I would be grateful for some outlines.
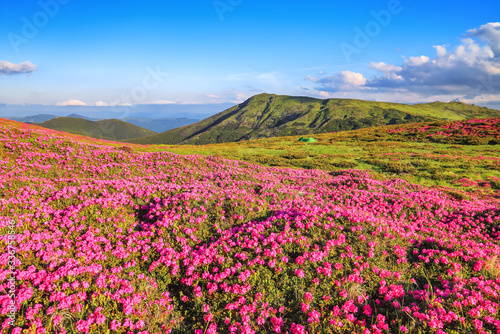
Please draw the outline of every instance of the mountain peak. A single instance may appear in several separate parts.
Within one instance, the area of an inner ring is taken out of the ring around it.
[[[259,138],[298,135],[309,135],[317,133],[336,132],[383,125],[445,120],[458,120],[476,118],[499,117],[500,111],[470,105],[441,103],[431,103],[415,105],[347,99],[322,99],[261,93],[250,98],[242,103],[194,124],[171,130],[155,135],[142,138],[131,139],[130,142],[142,144],[206,144],[246,140]]]

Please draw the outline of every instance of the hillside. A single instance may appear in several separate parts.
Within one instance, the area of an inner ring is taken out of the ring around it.
[[[69,117],[59,117],[37,124],[38,125],[50,129],[102,139],[111,140],[122,140],[146,136],[155,134],[155,132],[129,123],[121,120],[113,119],[97,121],[91,121],[86,119]]]
[[[391,124],[397,124],[439,120],[459,120],[473,118],[500,117],[500,111],[477,106],[454,102],[447,103],[437,102],[413,105],[345,99],[328,99],[324,100],[305,97],[282,96],[269,94],[259,94],[242,103],[197,123],[150,136],[128,140],[128,142],[143,144],[202,144],[228,142],[268,137],[314,134],[349,130]]]
[[[214,157],[184,156],[167,152],[134,152],[131,148],[83,143],[45,129],[0,119],[0,248],[8,250],[0,262],[0,275],[6,281],[0,301],[3,333],[294,333],[493,333],[500,330],[500,265],[499,200],[474,198],[459,200],[440,190],[426,188],[397,179],[383,180],[368,172],[352,170],[329,171],[266,167]],[[15,311],[9,313],[11,295],[15,296]],[[12,322],[5,320],[14,313]]]

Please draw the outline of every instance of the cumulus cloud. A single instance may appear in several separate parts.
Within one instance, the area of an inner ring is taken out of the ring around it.
[[[420,66],[430,61],[429,57],[422,55],[423,56],[415,57],[410,57],[404,61],[404,64],[408,66]]]
[[[33,64],[29,61],[25,61],[18,64],[13,63],[6,61],[0,60],[0,75],[13,75],[17,74],[30,73],[34,71],[37,67],[37,65]]]
[[[341,92],[353,91],[363,89],[367,81],[365,77],[360,73],[349,71],[343,71],[332,76],[332,75],[321,78],[317,78],[310,76],[306,77],[306,80],[319,84],[321,88],[320,91],[332,92],[336,92],[343,91]]]
[[[392,72],[396,73],[402,70],[403,69],[401,66],[389,65],[383,62],[377,62],[379,63],[371,62],[369,65],[370,68],[375,69],[381,72]]]
[[[115,101],[110,103],[102,101],[98,101],[93,105],[100,107],[108,107],[125,106],[132,106],[132,104],[128,103],[120,103]]]
[[[56,105],[59,106],[87,106],[87,103],[80,101],[81,100],[71,99],[73,100],[69,100],[57,103]]]
[[[108,106],[111,105],[107,103],[102,101],[97,101],[95,104],[95,106],[102,106],[100,107],[104,106]]]
[[[489,103],[493,102],[500,103],[500,94],[481,94],[483,95],[476,96],[472,98],[468,98],[467,96],[461,99],[459,99],[459,101],[471,104],[482,104]]]
[[[475,37],[487,42],[490,47],[494,53],[496,58],[500,58],[500,22],[492,22],[494,23],[489,23],[482,26],[476,29],[467,30],[467,34],[471,37]]]
[[[436,50],[437,56],[441,57],[442,56],[446,55],[447,51],[445,46],[441,45],[435,45],[433,46]]]
[[[463,102],[478,101],[482,102],[487,101],[500,100],[500,22],[486,23],[479,28],[469,30],[463,35],[460,44],[453,49],[449,49],[443,45],[434,45],[436,55],[432,58],[425,55],[405,58],[401,65],[397,65],[374,61],[367,66],[381,73],[371,78],[366,78],[360,73],[345,71],[333,75],[320,78],[307,77],[306,80],[314,82],[316,86],[314,90],[326,92],[363,92],[367,94],[376,94],[405,93],[413,99],[417,96],[423,101],[434,98],[447,99],[451,100],[457,98]]]

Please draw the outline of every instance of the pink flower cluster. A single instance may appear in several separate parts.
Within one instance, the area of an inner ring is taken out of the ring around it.
[[[417,127],[412,127],[408,128],[402,127],[389,129],[386,133],[393,134],[402,134],[406,135],[422,133],[428,133],[427,137],[438,136],[444,136],[448,137],[453,136],[492,137],[490,138],[500,139],[500,118],[490,118],[486,119],[474,119],[463,121],[448,122],[442,125],[428,125]]]

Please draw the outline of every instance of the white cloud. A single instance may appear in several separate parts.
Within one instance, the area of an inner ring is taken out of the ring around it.
[[[235,100],[234,98],[233,102],[240,103],[244,101],[250,97],[248,94],[241,92],[234,92],[235,96]]]
[[[410,66],[420,66],[426,63],[430,60],[429,57],[422,55],[423,56],[415,57],[410,57],[404,61],[405,65]]]
[[[309,76],[305,79],[316,84],[313,90],[326,92],[351,93],[362,92],[365,98],[376,96],[393,97],[392,100],[400,98],[399,102],[409,102],[435,100],[452,100],[458,98],[465,102],[480,102],[497,101],[500,93],[500,22],[484,24],[480,28],[468,30],[464,35],[459,45],[452,49],[443,45],[435,45],[436,55],[432,58],[425,55],[406,58],[401,65],[387,64],[383,62],[370,62],[367,67],[380,71],[380,75],[365,79],[362,74],[348,71],[343,71],[333,75],[313,78]]]
[[[440,57],[445,56],[447,52],[446,47],[441,45],[436,45],[432,46],[436,49],[437,56]]]
[[[466,103],[473,104],[482,104],[494,101],[496,102],[500,102],[500,94],[482,94],[471,98],[466,98],[468,97],[460,98],[459,97],[459,101]]]
[[[81,101],[79,100],[73,99],[71,100],[64,101],[62,102],[56,103],[57,106],[87,106],[87,103]]]
[[[6,61],[0,60],[0,75],[12,75],[26,73],[30,73],[34,71],[37,67],[37,65],[33,64],[29,61],[25,61],[18,64],[13,63]]]
[[[320,91],[334,92],[341,91],[353,91],[363,89],[363,87],[366,83],[366,78],[360,73],[349,71],[343,71],[332,76],[328,76],[321,78],[317,78],[309,76],[305,78],[306,80],[317,83],[321,85]]]
[[[93,105],[100,107],[104,107],[113,106],[111,107],[120,106],[132,106],[132,104],[128,103],[124,103],[112,102],[110,103],[102,101],[98,101]]]
[[[220,103],[225,102],[229,102],[238,104],[246,100],[253,95],[256,93],[249,90],[245,92],[240,90],[233,89],[223,92],[218,96],[217,100],[213,100],[210,102],[216,102]]]
[[[494,53],[496,58],[500,57],[500,22],[492,22],[483,25],[476,29],[471,29],[467,31],[468,36],[475,37],[487,42],[491,47]]]
[[[349,71],[341,71],[340,74],[342,79],[345,84],[350,85],[357,86],[361,86],[365,84],[366,83],[366,79],[361,73],[357,73]]]
[[[97,101],[96,103],[95,101],[95,106],[108,106],[111,105],[107,103],[102,101]]]
[[[369,65],[369,67],[377,70],[381,72],[395,72],[393,73],[399,72],[403,69],[402,68],[401,66],[389,65],[383,62],[377,62],[379,63],[373,62],[372,61]]]

